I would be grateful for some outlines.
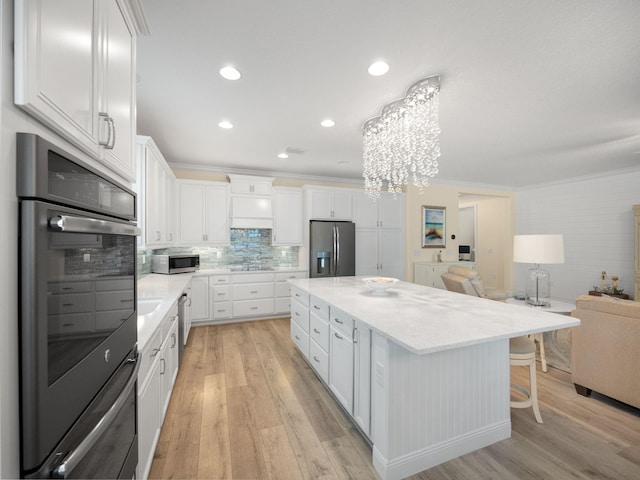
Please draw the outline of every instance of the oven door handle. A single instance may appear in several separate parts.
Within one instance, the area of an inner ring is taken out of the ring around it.
[[[141,229],[131,224],[126,224],[104,220],[66,215],[57,215],[49,218],[48,223],[50,229],[59,232],[98,234],[109,234],[133,236],[137,236],[141,234]]]
[[[68,453],[60,465],[55,468],[51,474],[52,478],[66,478],[78,465],[89,452],[96,442],[113,421],[126,402],[131,392],[135,387],[140,366],[141,353],[138,353],[134,359],[130,358],[126,360],[126,363],[135,363],[135,366],[125,386],[117,399],[101,419],[97,423],[91,431],[75,449]]]

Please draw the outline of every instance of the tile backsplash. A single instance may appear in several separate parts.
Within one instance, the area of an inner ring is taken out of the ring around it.
[[[207,269],[223,268],[237,266],[252,268],[294,267],[299,265],[298,255],[299,251],[299,246],[271,246],[271,229],[230,229],[230,245],[222,247],[175,247],[152,250],[138,251],[138,277],[151,273],[151,257],[155,254],[200,254],[200,269]]]

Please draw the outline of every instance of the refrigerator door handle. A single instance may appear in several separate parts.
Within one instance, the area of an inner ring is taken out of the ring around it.
[[[340,267],[340,231],[338,226],[335,226],[336,248],[336,267],[335,271],[336,277],[338,274],[338,270]]]

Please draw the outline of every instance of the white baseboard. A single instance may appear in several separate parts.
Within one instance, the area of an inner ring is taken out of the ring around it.
[[[373,465],[383,480],[399,480],[463,455],[505,439],[511,437],[511,421],[507,420],[466,434],[424,449],[419,450],[390,460],[385,459],[373,445]]]

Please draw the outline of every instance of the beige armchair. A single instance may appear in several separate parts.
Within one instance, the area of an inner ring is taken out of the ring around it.
[[[480,276],[477,271],[471,268],[457,265],[448,266],[448,271],[442,274],[441,277],[447,290],[459,293],[500,301],[504,301],[508,296],[504,290],[495,289],[490,287],[485,287]]]

